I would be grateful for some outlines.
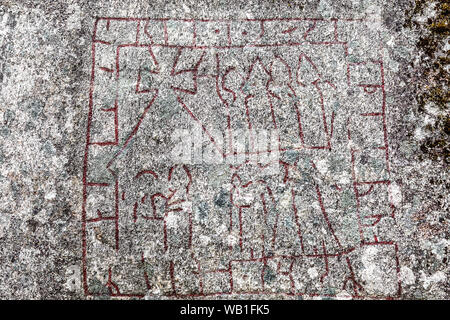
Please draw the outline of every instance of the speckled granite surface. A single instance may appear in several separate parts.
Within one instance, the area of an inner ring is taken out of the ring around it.
[[[448,264],[448,3],[441,1],[404,0],[394,1],[331,0],[301,1],[82,1],[0,1],[0,299],[182,298],[365,299],[449,299]]]

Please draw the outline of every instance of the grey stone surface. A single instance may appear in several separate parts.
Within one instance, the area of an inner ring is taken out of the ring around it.
[[[400,0],[232,1],[0,1],[0,299],[193,298],[267,298],[293,299],[354,298],[449,299],[448,234],[448,5],[439,1]],[[230,164],[229,133],[235,134],[232,146],[238,148],[237,140],[264,132],[275,138],[268,145],[248,142],[245,151],[273,151]],[[190,161],[174,153],[189,145]],[[217,155],[217,147],[228,156]]]

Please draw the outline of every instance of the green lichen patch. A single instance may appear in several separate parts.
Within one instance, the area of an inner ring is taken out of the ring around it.
[[[449,60],[448,50],[444,48],[450,34],[449,21],[450,1],[442,1],[416,0],[415,7],[406,23],[407,27],[420,30],[421,36],[417,43],[417,47],[422,54],[420,58],[421,77],[422,81],[419,81],[417,90],[418,112],[422,114],[426,113],[425,106],[430,104],[438,108],[439,114],[436,118],[436,122],[432,125],[429,124],[424,128],[427,132],[427,137],[421,141],[420,149],[425,157],[448,164],[450,159],[449,140],[449,125],[450,119],[448,114],[449,94],[448,86],[449,82],[448,64]]]

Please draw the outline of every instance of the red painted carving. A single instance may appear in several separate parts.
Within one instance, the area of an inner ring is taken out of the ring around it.
[[[333,267],[342,263],[340,270],[346,270],[344,277],[337,280],[341,288],[356,298],[368,297],[354,270],[353,258],[357,251],[372,246],[386,249],[393,253],[397,275],[397,293],[386,298],[397,298],[401,293],[397,244],[378,232],[377,227],[385,217],[395,219],[395,206],[384,195],[390,193],[388,136],[386,125],[386,98],[383,61],[370,59],[362,62],[350,62],[347,41],[340,40],[339,24],[352,23],[361,24],[361,20],[317,19],[277,19],[213,20],[124,18],[101,17],[96,20],[92,40],[92,66],[83,178],[82,252],[83,262],[83,286],[85,295],[97,295],[89,287],[88,264],[96,256],[90,256],[88,229],[94,226],[111,226],[114,235],[113,249],[120,254],[123,243],[121,216],[125,206],[133,225],[144,223],[152,224],[158,231],[163,254],[181,250],[186,254],[185,262],[170,260],[165,268],[170,284],[170,297],[203,297],[209,295],[253,294],[273,294],[273,288],[265,280],[271,266],[286,286],[280,285],[277,292],[287,295],[334,296],[323,292],[306,291],[296,282],[295,275],[305,271],[304,265],[311,263],[321,267],[316,282],[324,283],[333,278]],[[332,190],[340,196],[346,191],[339,183],[328,186],[321,180],[318,163],[313,159],[307,163],[313,175],[309,197],[296,189],[296,179],[303,174],[299,168],[299,156],[294,163],[277,160],[282,176],[280,182],[284,188],[286,211],[278,210],[282,199],[276,196],[276,185],[271,185],[257,175],[265,167],[261,163],[250,176],[244,172],[247,163],[230,168],[228,233],[237,235],[237,248],[230,244],[227,249],[228,261],[216,269],[205,269],[195,252],[191,191],[197,179],[189,165],[175,165],[168,168],[145,167],[129,173],[131,177],[126,183],[113,167],[127,151],[155,106],[171,95],[178,106],[191,121],[199,126],[224,159],[236,155],[232,132],[241,121],[250,136],[250,145],[246,155],[275,152],[299,151],[314,155],[329,152],[333,149],[335,118],[345,119],[345,134],[342,138],[351,145],[348,164],[351,171],[351,190],[356,200],[356,217],[360,239],[355,246],[344,245],[337,230],[324,194]],[[128,107],[120,101],[118,93],[111,94],[114,98],[98,98],[102,93],[98,79],[118,84],[124,76],[127,66],[122,57],[131,51],[138,51],[145,61],[136,68],[132,94],[145,101],[130,129],[124,132],[119,111]],[[202,112],[197,109],[199,92],[206,83],[211,86],[210,94],[224,110],[223,124],[228,136],[227,145],[222,150]],[[380,95],[380,104],[374,104],[372,109],[345,113],[331,108],[325,92],[332,95],[342,88],[362,91],[370,98]],[[338,48],[344,54],[340,59],[345,60],[344,81],[332,80],[323,73],[315,57],[305,51],[306,46],[317,48]],[[123,289],[114,277],[115,268],[108,266],[105,284],[111,296],[142,297],[153,287],[146,269],[136,276],[144,289],[136,291]],[[352,142],[359,133],[354,124],[362,121],[379,123],[382,139],[382,144],[359,150]],[[357,159],[369,149],[376,154],[380,152],[386,174],[375,179],[367,180],[359,166],[365,163]],[[109,155],[103,169],[113,178],[107,181],[91,181],[92,171],[98,170],[91,162],[93,148]],[[256,148],[254,131],[258,129],[279,130],[278,145],[262,150]],[[306,203],[315,209],[315,219],[319,220],[326,236],[308,232],[302,207]],[[193,264],[193,277],[197,279],[197,289],[189,292],[177,282],[179,271]],[[88,196],[97,194],[111,195],[109,208],[89,208]],[[359,68],[374,67],[379,74],[378,79],[359,81],[355,75]],[[212,292],[205,290],[206,276],[224,280],[223,289]],[[249,275],[239,274],[239,268],[258,273],[257,282],[247,289],[244,284]],[[374,199],[382,204],[377,212],[366,212],[368,199]],[[223,52],[237,54],[242,60],[242,65],[229,63]],[[120,39],[110,36],[113,28],[130,31]],[[311,111],[306,111],[303,104],[305,93],[311,98]],[[142,186],[142,194],[133,194],[126,185]],[[292,243],[283,242],[283,234],[291,233],[296,241]],[[174,29],[183,27],[188,37],[178,37]],[[295,61],[287,61],[284,52],[295,53]],[[287,128],[297,133],[293,138],[282,134]],[[145,254],[141,253],[135,263],[146,264]],[[288,119],[281,119],[280,108],[287,109]],[[310,236],[315,237],[315,246],[311,246],[306,239]],[[273,51],[270,60],[259,53]],[[94,129],[98,125],[104,129],[94,137]],[[176,217],[178,229],[171,229],[170,225]],[[160,52],[173,53],[172,58],[165,58]],[[324,29],[331,30],[325,40]],[[103,54],[111,59],[97,59]],[[245,49],[252,52],[246,57]]]

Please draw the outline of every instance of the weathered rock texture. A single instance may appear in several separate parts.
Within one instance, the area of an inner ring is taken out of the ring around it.
[[[170,298],[263,297],[287,299],[348,298],[448,299],[448,156],[448,2],[403,0],[227,1],[14,1],[0,0],[0,299]]]

